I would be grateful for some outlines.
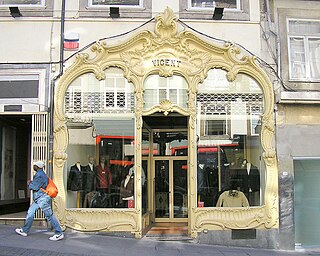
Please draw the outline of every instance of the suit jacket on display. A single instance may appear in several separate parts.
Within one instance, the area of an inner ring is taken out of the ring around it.
[[[246,194],[250,192],[255,192],[260,191],[260,174],[258,168],[255,166],[251,165],[250,171],[249,174],[246,168],[237,170],[236,177],[239,182],[238,184],[242,192],[243,192]]]
[[[94,191],[96,187],[97,178],[98,174],[96,166],[92,165],[92,170],[89,164],[88,165],[83,167],[83,173],[82,177],[83,181],[83,190],[87,192]]]
[[[75,165],[70,167],[70,170],[67,182],[67,188],[68,190],[77,191],[82,190],[83,183],[82,180],[82,174],[83,166],[80,166],[80,169],[78,168],[76,164]]]
[[[111,184],[112,186],[112,175],[109,169],[105,164],[103,169],[101,165],[98,165],[97,167],[98,177],[97,184],[97,188],[106,188],[110,187]]]

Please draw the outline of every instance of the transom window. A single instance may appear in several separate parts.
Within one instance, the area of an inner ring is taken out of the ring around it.
[[[289,67],[290,79],[294,80],[307,81],[320,81],[320,21],[296,20],[288,20],[288,40],[289,48],[288,46],[289,54]]]
[[[88,5],[92,7],[99,6],[116,6],[125,7],[123,6],[132,7],[142,7],[142,0],[88,0]]]
[[[151,75],[145,80],[144,89],[144,97],[145,109],[151,108],[152,106],[156,105],[165,100],[169,100],[174,104],[176,104],[184,108],[187,106],[187,88],[188,88],[186,80],[180,76],[164,77],[160,77],[157,75]]]
[[[221,7],[229,9],[240,9],[240,0],[189,0],[189,7],[192,8],[208,8]]]

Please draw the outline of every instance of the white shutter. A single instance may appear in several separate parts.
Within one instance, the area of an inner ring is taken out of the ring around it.
[[[48,136],[47,132],[48,122],[47,114],[36,114],[32,115],[32,141],[31,150],[32,162],[40,160],[44,162],[47,167],[47,156],[48,150],[47,152],[48,145],[47,140]],[[35,218],[44,218],[44,215],[40,209],[35,213]],[[31,178],[33,175],[33,167],[31,167]],[[31,203],[32,201],[32,195],[31,197]],[[46,173],[46,168],[44,170]]]

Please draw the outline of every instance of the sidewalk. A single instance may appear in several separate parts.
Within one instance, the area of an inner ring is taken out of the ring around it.
[[[206,245],[198,244],[193,241],[159,241],[145,237],[141,239],[137,239],[120,237],[109,236],[100,234],[86,233],[78,232],[69,230],[65,232],[65,239],[58,241],[51,241],[47,238],[53,234],[45,229],[32,228],[28,236],[23,237],[15,233],[15,226],[7,225],[0,225],[0,255],[9,255],[56,256],[68,255],[71,256],[82,255],[93,256],[97,255],[112,256],[138,256],[142,255],[151,256],[155,255],[160,256],[239,256],[271,256],[320,255],[320,251],[285,251],[258,249],[229,247]]]

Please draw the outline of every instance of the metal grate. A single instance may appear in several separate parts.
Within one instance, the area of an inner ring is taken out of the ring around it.
[[[134,110],[134,96],[133,92],[125,92],[121,91],[109,92],[73,92],[67,91],[65,97],[65,111],[68,118],[72,119],[76,118],[74,114],[82,114],[84,115],[91,114],[91,115],[103,113],[132,113]]]
[[[32,161],[36,161],[40,160],[46,163],[47,155],[47,126],[48,128],[47,119],[47,114],[35,114],[33,115],[32,116]],[[35,218],[37,218],[44,219],[45,217],[42,211],[39,209],[35,214]],[[33,170],[31,167],[31,178],[33,175]]]
[[[263,95],[260,93],[223,93],[225,94],[219,93],[201,93],[197,95],[197,101],[201,106],[201,114],[212,115],[223,114],[227,113],[227,115],[231,115],[231,103],[236,102],[240,100],[247,103],[246,106],[246,113],[249,114],[253,112],[262,114],[263,110]]]

